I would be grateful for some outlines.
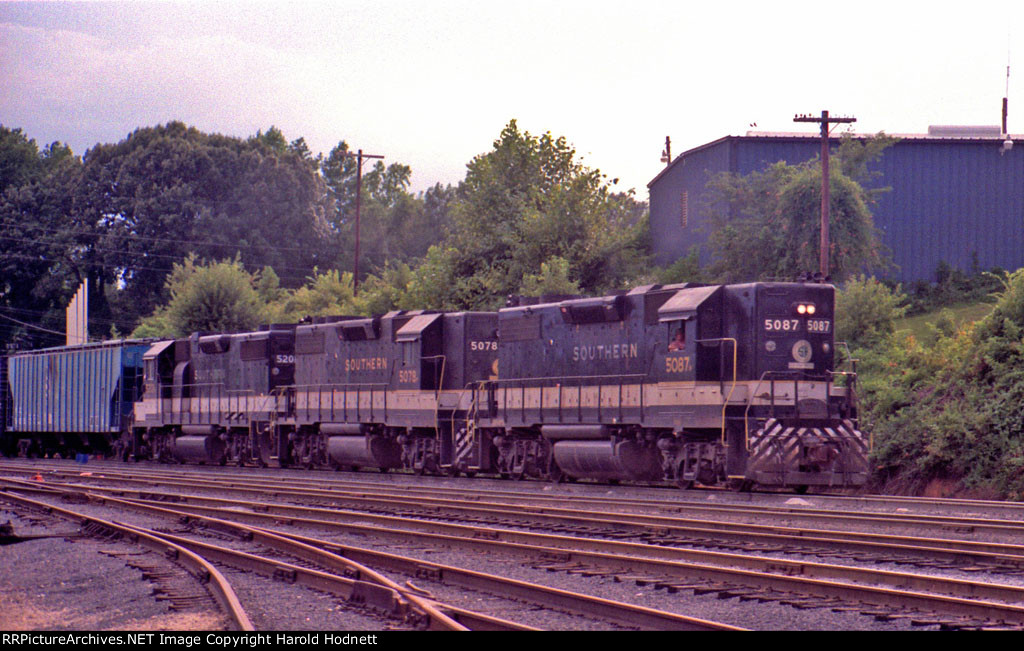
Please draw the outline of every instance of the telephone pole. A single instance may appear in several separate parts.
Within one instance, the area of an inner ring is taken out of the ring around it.
[[[354,283],[353,292],[357,296],[359,279],[360,235],[361,189],[362,164],[364,158],[371,159],[383,159],[383,155],[376,155],[364,154],[362,149],[359,149],[357,153],[345,152],[345,156],[357,158],[357,181],[356,212],[355,235],[355,253],[353,283]]]
[[[823,279],[829,275],[829,245],[830,203],[829,141],[829,124],[850,123],[857,122],[855,117],[830,117],[828,110],[824,110],[819,118],[810,114],[794,116],[794,122],[815,122],[821,124],[821,144],[822,188],[821,211],[820,262],[820,272]]]

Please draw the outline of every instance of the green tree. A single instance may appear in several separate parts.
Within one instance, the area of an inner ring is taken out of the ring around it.
[[[687,255],[679,258],[673,263],[667,267],[653,269],[651,274],[642,278],[645,284],[659,283],[664,284],[674,284],[688,282],[697,283],[706,281],[706,272],[700,267],[699,256],[699,246],[693,246]]]
[[[423,305],[410,301],[409,289],[413,276],[413,272],[410,266],[402,261],[393,264],[387,263],[379,275],[370,275],[360,286],[360,291],[356,301],[356,306],[359,313],[367,315],[381,314],[398,309],[419,309]]]
[[[286,299],[284,305],[284,313],[286,321],[298,321],[306,317],[336,315],[351,315],[359,313],[355,301],[352,273],[329,270],[322,273],[316,273],[307,280],[307,284],[299,288]]]
[[[83,279],[91,278],[91,301],[93,317],[93,332],[102,331],[108,319],[102,300],[102,286],[90,265],[88,247],[91,242],[75,230],[73,219],[76,209],[75,192],[80,182],[82,163],[65,144],[54,143],[41,150],[18,129],[12,130],[0,125],[0,318],[0,348],[16,340],[23,348],[62,344],[65,316],[64,307]]]
[[[820,160],[794,165],[779,162],[746,176],[724,173],[713,177],[707,185],[710,192],[709,212],[711,232],[708,240],[713,259],[709,272],[724,282],[759,280],[789,280],[819,267],[821,184]],[[889,264],[876,232],[870,209],[874,196],[846,172],[862,179],[870,178],[866,164],[892,141],[884,137],[870,145],[852,143],[841,149],[835,166],[830,166],[830,236],[829,259],[830,276],[839,281],[866,269],[880,269]]]
[[[858,275],[842,285],[836,295],[835,320],[836,341],[845,341],[852,349],[875,346],[881,343],[894,333],[896,321],[904,316],[908,309],[905,305],[907,298],[897,287],[894,291],[871,276]]]
[[[423,265],[416,269],[410,292],[433,306],[464,309],[497,308],[508,294],[521,293],[523,278],[540,272],[542,264],[556,257],[568,262],[568,278],[586,292],[599,292],[616,287],[638,274],[644,263],[643,234],[646,210],[628,194],[613,194],[601,173],[578,163],[574,149],[562,138],[546,133],[538,137],[520,131],[514,119],[502,131],[491,151],[473,158],[452,207],[452,227],[442,243],[428,251]]]
[[[252,330],[265,321],[268,314],[267,307],[257,290],[260,276],[248,273],[239,260],[205,263],[190,254],[183,262],[174,264],[165,284],[171,300],[166,305],[158,308],[133,331],[132,337],[183,337],[195,332],[226,332]]]
[[[29,138],[19,129],[11,129],[0,124],[0,196],[10,187],[20,187],[41,176],[43,164],[39,150],[34,140]]]
[[[578,284],[569,278],[569,265],[567,260],[556,256],[545,262],[541,263],[539,273],[524,276],[521,286],[521,293],[525,296],[532,296],[578,294],[580,290]]]
[[[360,242],[360,282],[372,273],[381,274],[388,264],[412,263],[423,257],[430,246],[440,241],[448,222],[448,210],[453,189],[437,185],[416,197],[407,190],[411,180],[411,168],[401,163],[386,164],[377,161],[363,172],[359,230]],[[343,140],[320,162],[320,172],[328,190],[329,204],[327,215],[337,253],[333,260],[333,265],[343,269],[353,269],[358,162]]]
[[[76,229],[93,237],[90,246],[107,282],[124,286],[122,324],[128,330],[139,314],[146,314],[166,299],[164,279],[174,264],[181,262],[190,251],[210,259],[235,258],[252,270],[271,265],[280,275],[285,286],[297,287],[329,253],[328,231],[324,213],[325,190],[316,166],[299,147],[290,147],[276,128],[246,140],[202,133],[177,121],[162,126],[138,129],[119,143],[95,146],[86,155],[81,183],[76,192]]]

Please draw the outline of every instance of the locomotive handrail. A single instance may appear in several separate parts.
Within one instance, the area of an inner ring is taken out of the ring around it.
[[[553,376],[547,377],[512,378],[489,380],[495,384],[506,384],[521,383],[520,411],[522,419],[526,421],[526,409],[525,392],[528,383],[547,382],[557,382],[559,391],[558,417],[559,422],[563,422],[561,397],[562,383],[573,380],[578,381],[577,412],[577,419],[582,423],[582,396],[583,380],[605,380],[619,385],[619,402],[620,418],[622,411],[621,389],[626,380],[639,379],[641,384],[646,375],[642,374],[613,374],[606,375]],[[547,385],[539,384],[536,388],[540,388],[541,396],[538,407],[538,420],[543,421],[543,392]],[[601,400],[604,383],[598,383],[598,402],[597,407],[599,420],[602,412]],[[503,398],[503,412],[507,420],[508,412],[508,392],[507,388]],[[640,408],[643,412],[643,388],[640,392],[641,400]]]
[[[722,415],[722,441],[723,445],[727,445],[726,427],[726,410],[734,392],[737,382],[738,354],[738,341],[734,338],[719,338],[697,339],[696,343],[732,342],[733,346],[733,358],[732,381],[728,395],[723,402]],[[720,370],[725,357],[720,349]],[[720,390],[724,394],[724,382],[720,380],[721,387]]]
[[[479,395],[487,390],[487,386],[492,380],[468,381],[464,386],[463,391],[470,392],[471,398],[470,404],[465,413],[464,426],[467,440],[463,448],[471,448],[474,446],[476,437],[476,423],[479,416]],[[455,443],[456,450],[453,454],[453,466],[457,467],[461,459],[458,453],[460,448],[458,439]],[[490,415],[490,404],[487,411]]]
[[[391,384],[387,382],[383,383],[316,383],[296,385],[291,385],[292,390],[305,390],[308,394],[311,389],[315,389],[317,394],[317,414],[322,420],[323,410],[323,403],[322,396],[325,390],[330,390],[330,403],[329,408],[330,418],[334,418],[336,407],[334,403],[334,395],[337,390],[343,392],[344,398],[341,410],[344,419],[348,422],[349,411],[348,398],[349,391],[356,391],[356,403],[355,408],[357,420],[360,416],[360,395],[364,390],[368,390],[370,395],[370,420],[374,418],[374,395],[377,391],[381,392],[385,399],[384,410],[386,416],[387,410],[387,389]],[[308,397],[306,403],[306,411],[310,410]]]
[[[439,396],[443,386],[444,376],[446,368],[446,355],[435,355],[437,356],[420,357],[421,361],[435,359],[441,359],[441,372],[437,379],[437,384],[435,388],[434,395],[435,398],[434,403],[435,408],[434,413],[434,428],[437,429],[439,421],[440,400]]]
[[[311,384],[291,385],[287,388],[301,389],[313,387],[339,389],[337,388],[346,389],[350,388],[377,387],[388,388],[388,383],[309,383]]]
[[[851,404],[856,405],[855,394],[855,389],[856,381],[858,376],[857,371],[857,364],[859,360],[853,357],[847,342],[837,342],[835,345],[840,346],[846,350],[846,358],[844,362],[850,364],[851,371],[828,371],[832,376],[840,375],[844,377],[852,378],[852,383],[848,384],[848,388],[851,394]]]
[[[633,378],[644,378],[648,376],[641,374],[615,374],[613,375],[590,375],[568,376],[535,377],[523,378],[512,378],[488,380],[483,382],[492,382],[498,384],[518,382],[534,382],[555,380],[594,379],[609,379],[618,378],[622,379]]]
[[[183,419],[187,415],[188,424],[204,424],[204,414],[207,415],[205,424],[214,425],[214,411],[213,404],[215,399],[217,407],[216,411],[218,422],[223,422],[223,399],[227,399],[229,413],[231,409],[231,400],[235,400],[236,413],[249,412],[240,408],[239,396],[261,396],[254,389],[226,389],[223,382],[209,382],[207,383],[193,383],[180,385],[180,389],[192,389],[187,396],[179,395],[175,397],[157,399],[159,417],[162,423],[165,417],[164,402],[171,401],[171,413],[179,413]],[[197,401],[199,408],[198,412],[192,410],[192,399]],[[188,410],[184,411],[183,404],[188,401]],[[204,398],[206,402],[206,411],[202,409]],[[245,400],[248,409],[249,400]],[[177,411],[173,408],[177,402]]]
[[[767,369],[761,376],[751,393],[747,402],[747,406],[744,412],[744,440],[745,450],[749,452],[749,425],[748,420],[749,412],[753,404],[753,400],[756,396],[757,392],[765,378],[770,374],[775,372]],[[771,414],[774,415],[774,382],[773,380],[771,394]]]
[[[752,391],[744,413],[745,448],[749,451],[749,412],[753,406],[753,401],[762,383],[767,379],[771,380],[770,405],[770,416],[774,418],[775,414],[775,381],[780,380],[791,380],[794,384],[794,394],[793,398],[794,406],[797,405],[799,396],[798,389],[801,378],[801,373],[793,371],[766,370],[761,376]],[[825,370],[829,376],[849,376],[856,378],[856,372],[833,371]],[[805,381],[821,381],[813,377],[805,378]],[[831,381],[831,377],[823,379],[827,382]]]

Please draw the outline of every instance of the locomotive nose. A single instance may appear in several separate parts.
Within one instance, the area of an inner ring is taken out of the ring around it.
[[[792,350],[792,357],[796,362],[804,364],[810,362],[813,356],[813,348],[809,341],[802,339],[794,343]]]

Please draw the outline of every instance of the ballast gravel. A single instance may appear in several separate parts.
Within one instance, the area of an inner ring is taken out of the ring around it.
[[[10,518],[20,535],[49,530],[61,536],[0,547],[0,612],[18,617],[2,627],[20,630],[213,630],[224,626],[219,614],[173,613],[151,594],[152,587],[122,560],[104,553],[116,543],[75,537],[77,526],[64,522],[41,523],[42,516],[23,517],[0,502],[0,523]],[[697,595],[685,589],[674,594],[629,582],[616,582],[610,577],[587,577],[532,567],[518,556],[437,548],[428,544],[392,545],[332,532],[309,530],[299,532],[359,547],[371,546],[427,561],[500,574],[517,579],[591,594],[755,630],[925,630],[933,627],[914,627],[909,620],[879,621],[870,615],[819,608],[804,610],[774,602],[743,602],[737,597],[721,599],[716,593]],[[379,630],[403,627],[400,623],[370,612],[359,612],[332,595],[278,584],[261,577],[221,568],[234,586],[259,630]],[[448,587],[423,578],[392,576],[398,582],[410,581],[443,602],[522,622],[539,628],[559,630],[584,629],[615,630],[620,626],[538,608],[533,605],[493,595]],[[828,508],[825,501],[813,496],[795,498],[791,495],[737,495],[729,493],[676,492],[630,486],[629,497],[665,496],[665,502],[716,503],[754,503],[800,509]],[[614,487],[585,484],[554,487],[537,482],[474,481],[471,485],[542,495],[571,493],[591,497],[621,496],[623,491]],[[407,477],[402,475],[300,473],[288,470],[296,476],[363,480],[401,486],[415,484],[452,487],[460,485],[458,480]],[[174,531],[174,522],[121,512],[116,516],[93,505],[73,505],[75,510],[97,509],[96,515]],[[864,510],[879,510],[868,502]],[[851,509],[849,503],[834,508]],[[280,471],[266,476],[281,477]]]

